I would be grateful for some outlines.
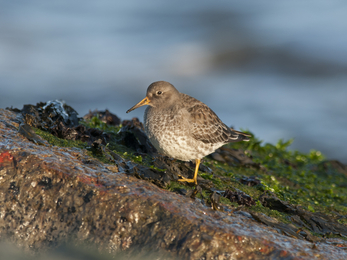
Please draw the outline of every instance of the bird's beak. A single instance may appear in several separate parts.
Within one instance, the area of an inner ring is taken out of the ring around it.
[[[150,101],[146,96],[145,98],[135,105],[125,112],[127,113],[131,112],[131,111],[136,109],[137,108],[142,106],[147,105],[151,102]]]

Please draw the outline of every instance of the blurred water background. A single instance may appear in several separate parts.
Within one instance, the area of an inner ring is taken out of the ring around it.
[[[281,138],[285,139],[296,138],[291,148],[307,152],[311,149],[321,150],[329,159],[338,159],[347,164],[347,35],[346,26],[347,2],[342,0],[320,1],[181,1],[143,1],[139,0],[119,1],[87,1],[1,0],[0,5],[0,108],[13,107],[22,108],[23,104],[32,104],[53,99],[63,99],[82,116],[92,109],[108,109],[123,119],[138,117],[142,120],[144,108],[138,109],[129,114],[124,112],[143,98],[148,85],[154,81],[165,80],[174,84],[180,91],[195,97],[210,106],[226,124],[239,129],[248,129],[265,142],[275,143]]]

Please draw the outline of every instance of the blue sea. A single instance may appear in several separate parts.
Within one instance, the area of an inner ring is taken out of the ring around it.
[[[129,114],[124,112],[144,97],[147,86],[157,80],[168,80],[180,91],[195,97],[210,106],[227,125],[240,129],[248,129],[265,142],[275,143],[280,139],[295,139],[290,148],[307,152],[313,149],[320,150],[329,159],[338,159],[347,164],[347,15],[347,2],[338,0],[324,1],[181,1],[136,1],[86,1],[2,0],[0,7],[0,108],[13,107],[22,108],[23,104],[33,104],[54,99],[63,99],[82,116],[90,110],[106,108],[123,119],[138,117],[142,120],[144,108],[137,109]]]

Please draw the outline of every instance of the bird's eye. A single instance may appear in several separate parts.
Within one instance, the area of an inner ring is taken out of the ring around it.
[[[162,91],[157,91],[157,95],[161,95],[162,93]]]

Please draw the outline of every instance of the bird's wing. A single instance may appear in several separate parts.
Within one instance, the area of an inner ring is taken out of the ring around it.
[[[187,108],[187,110],[190,116],[190,120],[189,124],[190,130],[191,135],[197,140],[201,141],[205,143],[221,143],[236,142],[244,140],[244,141],[248,141],[250,136],[241,132],[231,129],[224,124],[219,118],[208,106],[201,102],[193,98],[189,97],[193,100],[191,100],[191,106]]]

